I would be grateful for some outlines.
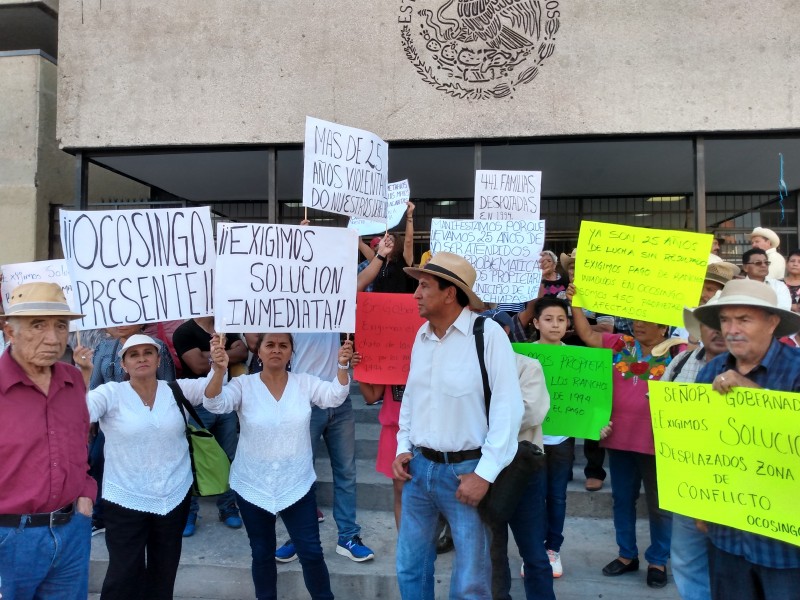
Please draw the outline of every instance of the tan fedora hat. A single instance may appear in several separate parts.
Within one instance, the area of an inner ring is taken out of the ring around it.
[[[697,319],[694,314],[695,309],[683,308],[683,314],[684,326],[689,333],[691,338],[699,341],[701,334],[700,326],[702,324]],[[717,292],[704,306],[715,305],[718,301],[720,292]]]
[[[467,295],[470,307],[479,310],[484,309],[484,304],[471,289],[476,279],[476,271],[466,259],[458,255],[447,252],[437,252],[422,268],[412,267],[405,267],[404,270],[409,276],[419,279],[419,275],[426,274],[440,278],[453,283]]]
[[[780,317],[780,321],[773,335],[779,337],[790,335],[800,331],[800,314],[778,308],[776,294],[768,284],[753,280],[743,279],[729,281],[720,292],[715,295],[713,301],[694,309],[693,315],[699,322],[717,330],[721,330],[719,315],[720,309],[730,306],[743,306],[760,308]]]
[[[7,317],[61,316],[71,319],[80,319],[86,315],[73,312],[67,302],[64,294],[59,284],[48,282],[25,283],[14,289],[8,302]]]
[[[740,267],[732,263],[721,261],[709,264],[706,271],[705,280],[716,282],[723,286],[740,274]]]
[[[754,236],[759,236],[764,238],[768,240],[772,248],[778,248],[780,244],[780,238],[775,232],[770,229],[760,227],[756,227],[748,236],[751,241]]]
[[[575,247],[569,255],[565,253],[560,253],[560,263],[562,267],[567,270],[575,265],[576,259],[577,249]]]

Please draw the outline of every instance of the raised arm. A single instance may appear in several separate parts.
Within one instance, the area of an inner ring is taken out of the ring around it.
[[[92,382],[93,368],[93,357],[94,351],[87,347],[78,344],[73,351],[73,360],[76,366],[80,369],[84,383],[87,389],[91,389],[89,384]]]
[[[413,214],[415,206],[410,200],[407,205],[406,216],[406,222],[404,238],[404,243],[403,256],[407,266],[413,266],[414,255],[413,254],[413,239],[414,235]]]
[[[370,247],[369,245],[364,242],[362,238],[359,238],[359,250],[366,260],[370,261],[374,259],[375,253]]]
[[[603,334],[592,330],[592,328],[580,307],[574,307],[572,312],[574,329],[583,342],[590,347],[599,348],[603,348]],[[572,300],[576,291],[574,284],[570,283],[566,291],[566,299],[572,305]]]
[[[393,239],[385,235],[378,246],[375,256],[364,270],[358,274],[357,281],[357,291],[362,292],[374,281],[388,256],[391,252],[393,248]]]

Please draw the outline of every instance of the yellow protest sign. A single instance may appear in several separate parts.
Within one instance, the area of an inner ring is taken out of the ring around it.
[[[800,545],[800,518],[797,511],[797,493],[800,474],[800,394],[750,388],[735,388],[726,395],[717,394],[709,384],[684,384],[651,380],[649,389],[655,448],[660,505],[663,509]]]
[[[587,221],[583,221],[580,230],[575,267],[575,280],[576,294],[572,304],[602,313],[648,321],[668,325],[683,326],[682,308],[697,306],[701,293],[713,235],[681,231],[650,229]]]

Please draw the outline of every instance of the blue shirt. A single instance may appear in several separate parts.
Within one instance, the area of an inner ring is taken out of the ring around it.
[[[771,568],[783,569],[800,567],[800,547],[767,537],[721,525],[709,524],[709,537],[714,545],[724,551],[744,558],[749,562]],[[760,386],[767,389],[791,392],[800,391],[800,349],[793,348],[773,340],[763,360],[745,376]],[[711,383],[717,375],[735,367],[737,359],[727,352],[718,356],[701,369],[695,383]]]

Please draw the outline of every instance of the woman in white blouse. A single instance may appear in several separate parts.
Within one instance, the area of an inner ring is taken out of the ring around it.
[[[184,419],[168,384],[157,379],[160,346],[150,336],[132,335],[120,350],[122,368],[127,372],[130,381],[106,383],[89,392],[87,398],[91,422],[99,422],[106,436],[105,453],[105,470],[102,491],[109,563],[102,589],[103,600],[146,598],[150,600],[171,599],[182,546],[182,534],[189,508],[192,475]],[[225,368],[216,366],[207,379],[177,381],[186,396],[194,405],[201,404],[208,381],[224,381]]]
[[[347,396],[349,388],[348,368],[353,352],[351,340],[345,341],[338,353],[337,381],[326,382],[307,374],[290,373],[286,370],[293,351],[293,339],[289,333],[268,333],[262,335],[256,347],[264,369],[261,373],[236,377],[223,388],[221,380],[212,379],[205,391],[204,408],[215,414],[237,411],[241,430],[236,455],[231,468],[230,485],[235,492],[252,550],[252,574],[258,600],[276,598],[277,569],[274,557],[276,548],[275,520],[279,511],[294,544],[302,567],[305,584],[313,600],[333,598],[320,540],[316,501],[312,487],[315,479],[309,428],[312,404],[325,408],[340,406]],[[227,366],[227,356],[216,335],[212,341],[212,357],[219,368]]]

